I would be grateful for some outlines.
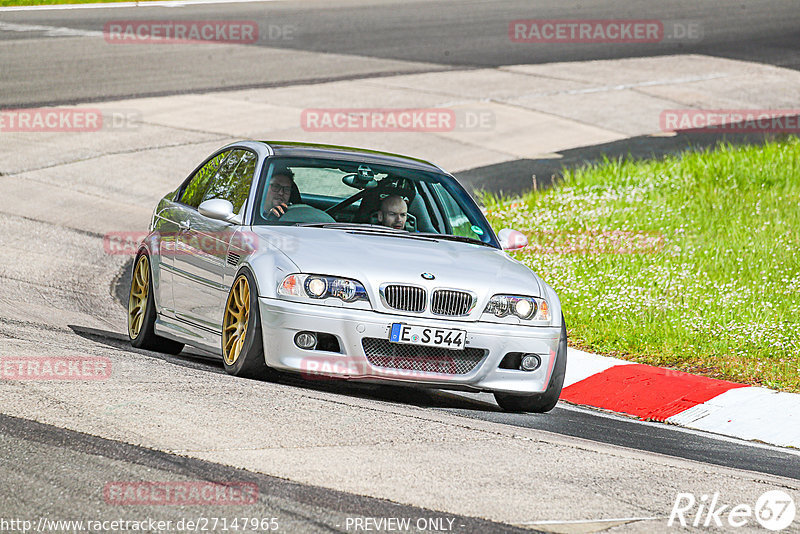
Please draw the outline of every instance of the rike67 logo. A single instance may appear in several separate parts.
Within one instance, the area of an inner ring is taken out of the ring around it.
[[[710,495],[704,494],[698,499],[692,493],[678,493],[668,520],[668,526],[720,528],[754,526],[754,521],[764,528],[773,531],[780,531],[790,526],[796,517],[796,506],[792,497],[784,491],[778,490],[772,490],[764,493],[757,499],[754,506],[744,503],[735,505],[723,504],[720,500],[720,493],[716,492]]]

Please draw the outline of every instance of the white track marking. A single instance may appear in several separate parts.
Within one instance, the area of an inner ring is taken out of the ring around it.
[[[38,25],[9,23],[0,21],[0,31],[25,32],[43,32],[46,37],[72,37],[76,36],[87,37],[103,37],[103,31],[81,30],[61,27]]]
[[[729,77],[729,74],[710,74],[708,75],[696,76],[675,78],[671,79],[655,80],[626,84],[593,87],[582,89],[566,90],[559,94],[587,94],[601,92],[630,90],[641,87],[650,87],[655,86],[683,84]]]
[[[625,523],[639,521],[647,521],[668,519],[666,515],[659,517],[642,517],[622,518],[600,519],[570,520],[551,520],[531,521],[514,524],[518,525],[535,526],[539,525],[543,526],[548,525],[569,525],[592,524],[597,523],[601,524],[606,523]]]
[[[272,2],[285,0],[176,0],[174,1],[157,1],[135,2],[102,3],[80,4],[43,5],[35,6],[12,6],[0,8],[0,12],[25,11],[54,10],[91,9],[114,8],[147,7],[181,7],[189,5],[206,4],[250,3]]]

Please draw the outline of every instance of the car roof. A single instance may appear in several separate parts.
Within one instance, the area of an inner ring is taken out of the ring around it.
[[[396,154],[366,149],[334,145],[281,141],[260,141],[270,148],[275,156],[294,157],[305,157],[356,160],[368,163],[391,165],[446,174],[441,168],[424,160]]]

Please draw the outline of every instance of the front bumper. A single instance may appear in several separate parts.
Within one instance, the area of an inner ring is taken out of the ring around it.
[[[477,322],[454,321],[383,313],[372,311],[310,304],[260,297],[259,304],[264,343],[265,360],[268,366],[281,370],[298,372],[309,378],[332,377],[366,381],[411,383],[422,386],[529,394],[544,392],[549,382],[556,356],[560,334],[560,325],[553,327],[535,327]],[[439,328],[453,328],[467,331],[466,347],[484,350],[483,359],[468,372],[460,374],[433,366],[415,370],[380,367],[370,363],[361,341],[366,338],[388,340],[392,324],[397,322]],[[340,352],[300,349],[294,342],[295,334],[301,331],[321,332],[333,335],[338,341]],[[536,353],[543,363],[537,370],[530,372],[497,367],[508,352]]]

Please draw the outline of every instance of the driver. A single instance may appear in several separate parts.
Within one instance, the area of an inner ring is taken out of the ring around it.
[[[401,195],[390,195],[382,200],[377,214],[378,222],[382,225],[401,230],[405,229],[408,213],[407,201]]]
[[[264,203],[264,210],[269,212],[268,219],[278,219],[283,216],[288,208],[292,190],[294,185],[294,174],[289,168],[283,168],[275,171],[270,181]]]

